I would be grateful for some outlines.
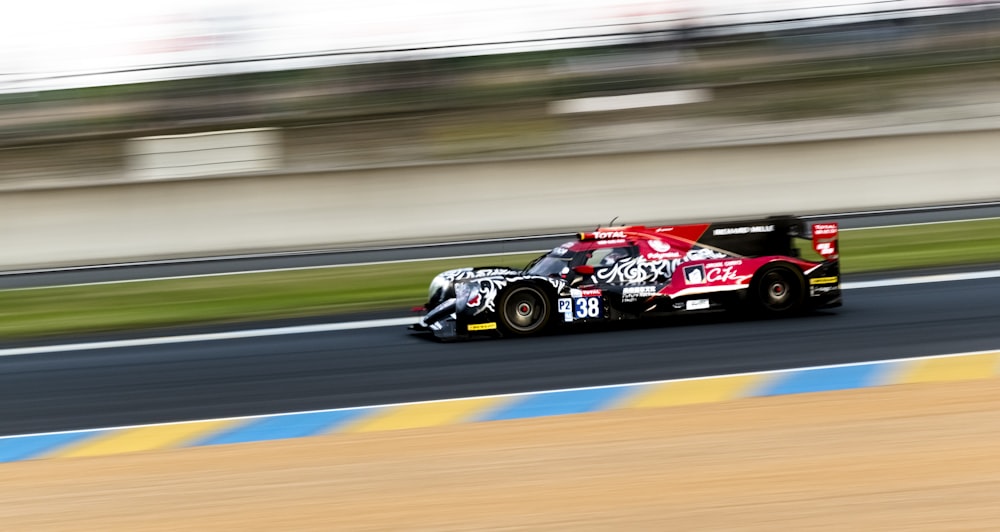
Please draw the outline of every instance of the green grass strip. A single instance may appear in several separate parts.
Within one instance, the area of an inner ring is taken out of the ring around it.
[[[262,319],[333,315],[372,310],[404,309],[424,303],[430,279],[438,272],[461,266],[523,266],[534,256],[530,254],[514,255],[288,271],[38,289],[16,289],[0,291],[0,338],[11,339],[192,324],[233,322]],[[842,270],[847,273],[967,264],[1000,263],[1000,219],[846,231],[840,235]]]
[[[840,240],[842,271],[846,273],[879,271],[941,266],[986,264],[1000,261],[1000,218],[965,222],[940,223],[846,231],[842,232]]]
[[[524,266],[535,254],[361,266],[353,266],[119,283],[0,291],[0,338],[15,338],[203,323],[217,323],[276,318],[287,318],[391,309],[404,309],[421,304],[426,299],[429,282],[440,271],[465,266]]]

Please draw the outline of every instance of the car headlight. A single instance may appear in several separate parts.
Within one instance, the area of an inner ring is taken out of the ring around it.
[[[432,281],[429,288],[428,297],[428,301],[435,304],[447,298],[448,291],[450,290],[452,282],[447,279],[442,275],[438,274]]]
[[[467,300],[474,288],[474,283],[468,282],[459,282],[454,286],[455,296],[457,300],[462,301]]]
[[[466,307],[468,300],[477,289],[478,283],[467,281],[459,281],[454,284],[454,294],[457,307],[456,307],[459,311],[463,311]]]

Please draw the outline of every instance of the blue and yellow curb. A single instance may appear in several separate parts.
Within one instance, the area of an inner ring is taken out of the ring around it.
[[[454,425],[464,423],[564,415],[624,409],[656,408],[727,401],[745,398],[832,391],[901,384],[958,381],[992,378],[1000,374],[1000,351],[978,352],[697,378],[526,393],[247,417],[0,437],[0,462],[56,458],[99,456],[145,451],[287,439],[337,433],[361,433]]]

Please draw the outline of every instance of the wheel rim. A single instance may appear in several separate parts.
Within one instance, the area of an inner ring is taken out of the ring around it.
[[[791,288],[790,284],[783,274],[776,272],[769,272],[764,278],[762,284],[763,298],[766,306],[771,309],[780,310],[786,308],[792,304],[794,295]]]
[[[546,303],[533,289],[519,289],[513,293],[507,299],[505,307],[505,315],[510,328],[520,332],[530,332],[539,326],[545,315]]]

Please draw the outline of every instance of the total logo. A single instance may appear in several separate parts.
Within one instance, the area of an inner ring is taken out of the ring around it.
[[[599,231],[594,233],[594,238],[598,240],[623,239],[626,238],[625,232],[621,231]]]
[[[833,236],[838,234],[838,224],[834,223],[822,224],[819,223],[812,226],[813,235],[819,237],[826,237]]]
[[[574,288],[570,290],[572,298],[591,297],[601,296],[602,292],[600,289],[586,289],[582,290]]]

